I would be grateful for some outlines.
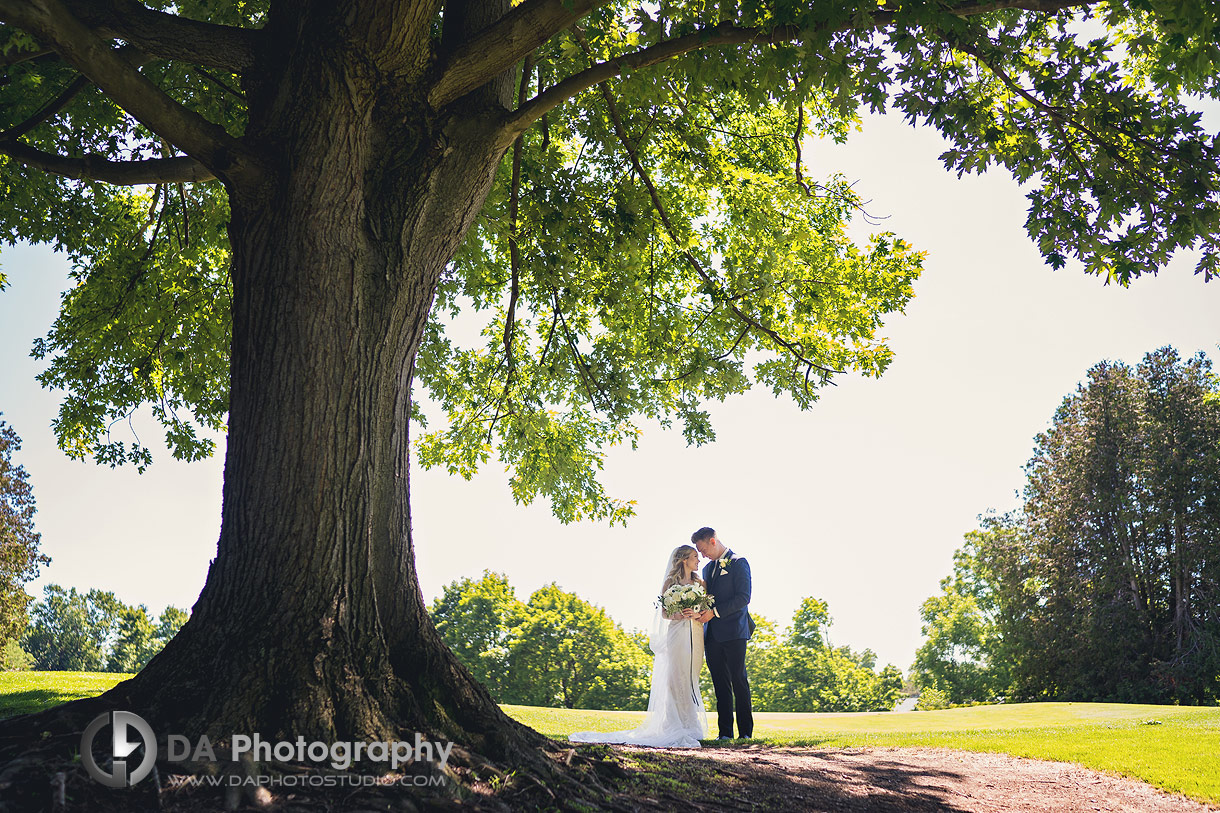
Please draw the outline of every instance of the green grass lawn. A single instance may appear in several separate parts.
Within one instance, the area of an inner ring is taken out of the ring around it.
[[[1220,708],[1088,703],[1033,703],[977,707],[928,712],[825,714],[756,713],[755,743],[828,747],[899,746],[939,747],[1004,753],[1025,757],[1075,762],[1087,767],[1133,777],[1214,805],[1220,805]],[[96,695],[130,676],[110,673],[36,672],[0,672],[0,717],[31,712],[82,697]],[[643,718],[643,713],[505,706],[506,713],[547,735],[561,739],[576,730],[610,730],[631,728]]]
[[[1004,753],[1025,757],[1073,762],[1095,769],[1132,777],[1213,805],[1220,805],[1220,708],[1094,703],[1032,703],[964,708],[929,712],[816,714],[755,713],[755,743],[828,747],[903,746],[936,747]],[[643,718],[643,712],[613,712],[504,706],[509,715],[551,737],[562,738],[577,730],[610,730],[630,728]]]
[[[0,673],[0,718],[34,712],[76,699],[95,696],[133,675],[116,673],[13,671]]]

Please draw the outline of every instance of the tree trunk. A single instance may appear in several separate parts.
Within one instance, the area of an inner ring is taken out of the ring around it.
[[[406,727],[500,754],[510,747],[503,735],[516,729],[441,642],[428,616],[414,570],[408,497],[408,436],[412,367],[440,275],[482,205],[503,149],[481,119],[417,120],[408,144],[390,136],[377,119],[404,114],[378,105],[377,84],[350,64],[307,80],[315,95],[294,99],[299,108],[279,116],[273,142],[291,161],[289,170],[258,195],[231,189],[234,303],[229,437],[218,553],[192,617],[179,636],[134,680],[133,697],[148,697],[147,711],[197,732],[255,731],[279,737],[301,734],[317,739],[391,739]]]
[[[441,115],[405,104],[413,90],[372,74],[363,61],[322,52],[305,62],[266,66],[266,85],[253,87],[248,141],[259,146],[272,168],[255,189],[229,185],[234,298],[229,430],[218,553],[188,624],[137,676],[99,698],[77,705],[64,744],[79,744],[81,718],[104,708],[129,709],[146,718],[161,737],[169,733],[216,738],[257,733],[265,740],[356,741],[429,739],[455,742],[455,754],[538,766],[545,738],[508,718],[444,645],[428,616],[415,572],[408,501],[409,419],[413,364],[440,275],[480,210],[506,145],[493,123],[508,86],[501,80],[468,98],[458,114]]]
[[[1174,641],[1174,658],[1179,661],[1185,657],[1193,625],[1191,616],[1190,603],[1191,581],[1190,576],[1191,570],[1186,556],[1187,535],[1181,506],[1174,505],[1172,525],[1173,551],[1171,558],[1172,578],[1172,592]]]

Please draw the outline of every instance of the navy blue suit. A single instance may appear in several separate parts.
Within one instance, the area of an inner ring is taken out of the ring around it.
[[[716,696],[719,736],[733,738],[733,719],[735,710],[739,737],[751,738],[753,726],[750,692],[745,666],[746,642],[753,632],[754,624],[748,611],[752,588],[751,570],[747,560],[735,556],[730,549],[724,556],[729,558],[728,566],[722,570],[718,560],[710,561],[702,570],[708,591],[715,599],[714,607],[718,615],[705,623],[705,653]]]

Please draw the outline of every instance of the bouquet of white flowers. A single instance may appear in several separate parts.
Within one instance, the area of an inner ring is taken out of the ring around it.
[[[693,583],[689,584],[674,584],[658,597],[662,610],[669,615],[674,615],[686,609],[692,609],[700,611],[710,609],[715,603],[714,597],[710,596],[701,584]]]

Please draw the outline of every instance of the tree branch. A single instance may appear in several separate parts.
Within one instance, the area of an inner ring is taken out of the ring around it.
[[[814,30],[782,25],[768,31],[756,28],[746,28],[726,21],[671,40],[666,40],[640,50],[612,58],[566,78],[541,93],[508,116],[505,135],[510,138],[523,131],[541,116],[584,90],[624,72],[652,66],[697,49],[727,45],[758,44],[774,44],[799,40],[815,33],[826,33],[827,29]],[[948,10],[955,16],[966,17],[1007,9],[1049,12],[1096,4],[1100,0],[995,0],[991,2],[972,0]],[[894,21],[895,11],[880,7],[869,16],[868,28],[880,28]],[[857,28],[849,22],[829,30],[833,33]]]
[[[1097,132],[1078,119],[1071,116],[1061,108],[1050,104],[1022,86],[995,60],[984,54],[982,50],[958,37],[950,37],[945,40],[952,47],[972,56],[995,75],[1005,86],[1057,122],[1073,127],[1083,133],[1099,147],[1117,149],[1117,145],[1105,139]],[[1135,142],[1148,149],[1171,159],[1179,159],[1178,150],[1156,144],[1137,134],[1125,131],[1120,131]],[[984,41],[990,45],[994,44],[984,36]]]
[[[723,291],[719,280],[707,271],[691,251],[681,248],[683,243],[670,219],[656,187],[639,157],[638,152],[627,133],[613,93],[605,83],[600,83],[599,88],[616,135],[623,146],[637,175],[646,187],[653,205],[669,238],[697,275],[716,291]],[[768,337],[777,345],[787,351],[800,363],[806,365],[806,391],[808,387],[808,375],[814,368],[826,374],[843,372],[822,365],[806,356],[800,343],[789,341],[772,328],[755,319],[738,307],[734,300],[740,297],[721,296],[721,301],[725,302],[733,313],[748,329],[752,328]],[[589,54],[587,45],[582,39],[581,44]]]
[[[21,163],[59,176],[81,180],[93,180],[119,185],[135,185],[174,182],[196,182],[214,179],[214,175],[195,159],[184,156],[180,157],[131,161],[111,161],[97,155],[90,155],[83,158],[71,158],[45,152],[16,141],[0,142],[0,155],[5,155]]]
[[[563,316],[560,306],[557,292],[552,286],[551,291],[557,317],[575,361],[588,395],[590,403],[594,409],[598,409],[597,395],[601,395],[607,404],[610,400],[605,391],[595,380],[577,345],[576,341]]]
[[[556,33],[563,30],[608,0],[525,0],[498,21],[458,46],[440,67],[439,77],[429,93],[428,101],[435,108],[440,108],[474,90],[520,61],[524,56],[543,44]]]
[[[523,145],[523,134],[517,138],[513,148],[512,173],[510,188],[509,227],[509,244],[511,279],[509,300],[504,331],[504,343],[507,368],[505,391],[507,392],[514,371],[513,334],[515,323],[515,311],[519,296],[520,278],[519,219],[521,172]],[[528,94],[530,75],[533,69],[533,59],[532,54],[525,58],[518,94],[518,104]]]
[[[61,93],[48,102],[25,121],[12,127],[6,131],[0,132],[0,142],[13,141],[56,115],[65,108],[70,101],[90,82],[84,75],[77,75]]]
[[[220,127],[173,100],[137,70],[125,58],[73,16],[60,0],[0,0],[0,20],[16,25],[52,47],[68,62],[91,80],[115,102],[147,127],[204,165],[215,174],[232,172],[241,168],[238,164],[252,165],[242,144]]]
[[[254,30],[199,21],[151,9],[134,0],[111,0],[105,3],[94,0],[68,0],[65,4],[80,21],[103,37],[120,39],[152,56],[167,59],[177,59],[237,74],[252,66],[259,32]]]
[[[803,111],[803,104],[799,104],[796,128],[793,138],[795,150],[795,176],[797,184],[801,187],[807,196],[812,195],[810,188],[803,180],[801,167],[802,161],[802,156],[801,139],[803,135],[803,128],[804,122]]]
[[[505,377],[501,395],[496,407],[496,414],[488,428],[488,443],[493,428],[499,419],[504,402],[508,399],[515,370],[514,341],[515,316],[520,290],[520,254],[518,242],[519,234],[519,213],[522,157],[524,144],[524,133],[517,138],[513,148],[512,171],[510,194],[509,221],[509,246],[511,279],[509,301],[507,305],[503,339],[506,367]],[[533,53],[525,57],[518,93],[518,105],[528,93],[533,64]]]
[[[730,22],[724,22],[671,40],[667,40],[635,52],[612,58],[562,80],[520,107],[507,118],[508,134],[513,136],[527,128],[542,115],[580,92],[629,70],[636,70],[654,65],[697,49],[721,45],[758,44],[784,42],[799,38],[804,32],[794,26],[782,26],[768,32],[753,28],[744,28]],[[891,17],[891,12],[876,12]]]
[[[55,53],[50,49],[36,46],[32,48],[16,48],[4,54],[0,54],[0,68],[6,68],[13,65]]]

